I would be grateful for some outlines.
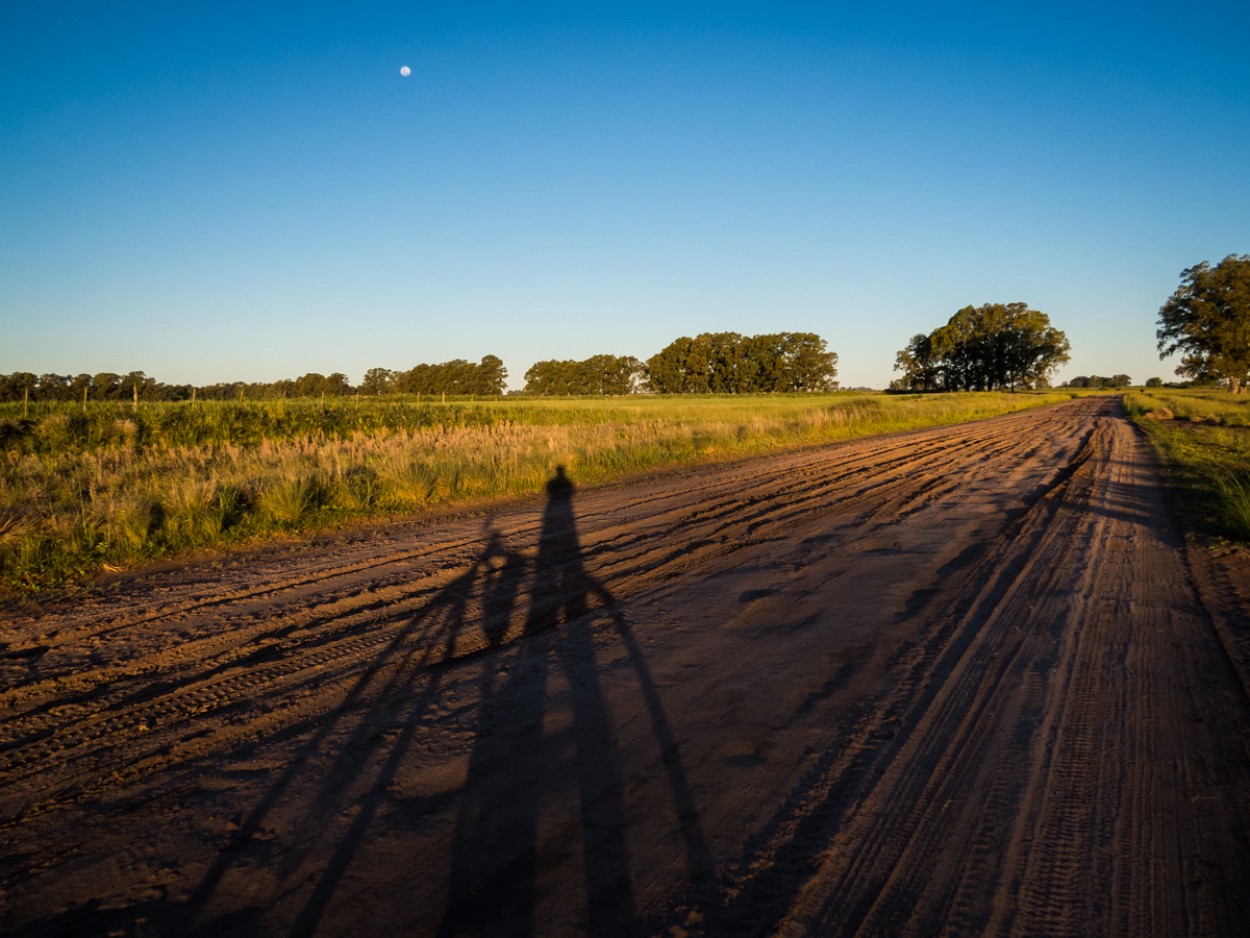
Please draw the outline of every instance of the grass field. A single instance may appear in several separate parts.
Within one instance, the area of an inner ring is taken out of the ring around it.
[[[561,464],[579,484],[592,484],[638,472],[754,455],[789,448],[974,419],[1069,398],[1068,392],[895,395],[843,392],[838,394],[754,397],[639,397],[607,399],[540,399],[434,403],[392,398],[221,403],[49,405],[0,407],[0,590],[18,594],[82,580],[102,570],[184,551],[263,540],[283,533],[328,528],[358,519],[405,515],[536,492]]]
[[[1192,529],[1241,541],[1250,541],[1250,395],[1233,396],[1224,391],[1152,389],[1125,394],[1125,405],[1130,415],[1144,429],[1167,468],[1170,480],[1182,510],[1182,521]]]

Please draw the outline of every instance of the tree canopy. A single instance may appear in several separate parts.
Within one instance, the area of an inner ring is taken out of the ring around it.
[[[927,335],[917,333],[897,355],[895,369],[904,374],[891,384],[895,389],[933,391],[1020,389],[1044,386],[1055,369],[1068,360],[1069,344],[1063,332],[1051,326],[1047,315],[1020,302],[963,307],[948,322]]]
[[[501,359],[493,355],[485,355],[477,365],[466,360],[458,359],[438,364],[420,364],[409,370],[396,375],[393,382],[395,388],[404,393],[427,394],[484,395],[490,396],[502,394],[506,384],[507,372]]]
[[[1081,376],[1074,377],[1065,382],[1065,386],[1071,388],[1098,389],[1108,388],[1117,390],[1127,388],[1132,385],[1131,376],[1121,373],[1110,377],[1097,375]]]
[[[341,397],[359,391],[371,394],[382,394],[397,391],[409,393],[490,396],[503,395],[508,374],[501,358],[486,354],[477,365],[461,359],[436,365],[422,364],[406,371],[393,371],[383,368],[369,368],[360,387],[355,389],[344,374],[337,372],[328,375],[312,372],[293,379],[281,379],[271,382],[226,382],[203,386],[163,384],[141,372],[67,375],[26,373],[0,374],[0,401],[113,401],[126,400],[145,401],[222,400],[306,397]]]
[[[1157,341],[1161,359],[1179,351],[1183,357],[1175,373],[1199,380],[1212,378],[1227,381],[1231,392],[1236,393],[1243,389],[1250,374],[1250,256],[1230,254],[1213,268],[1205,261],[1182,272],[1180,285],[1159,311]]]
[[[525,391],[532,394],[547,395],[625,395],[634,392],[644,372],[642,363],[635,357],[600,354],[581,361],[571,360],[549,360],[537,362],[525,373]]]
[[[728,332],[701,334],[693,338],[680,337],[646,362],[647,385],[656,393],[756,393],[826,391],[836,389],[837,355],[827,350],[825,340],[812,333],[785,333],[748,336]]]

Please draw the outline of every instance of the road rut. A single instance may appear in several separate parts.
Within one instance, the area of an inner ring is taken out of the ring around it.
[[[560,473],[541,498],[482,514],[390,526],[152,572],[6,614],[0,665],[0,927],[25,934],[126,933],[537,935],[1250,935],[1250,777],[1245,558],[1214,559],[1184,544],[1169,521],[1150,451],[1111,398],[1092,398],[1004,417],[583,490]]]

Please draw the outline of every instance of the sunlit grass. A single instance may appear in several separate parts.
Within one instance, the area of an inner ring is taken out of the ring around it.
[[[1239,477],[1231,475],[1218,478],[1217,482],[1220,499],[1224,514],[1224,526],[1232,536],[1244,541],[1250,541],[1250,474],[1244,474]]]
[[[29,418],[0,406],[0,586],[13,593],[77,581],[108,565],[124,565],[163,555],[385,516],[410,516],[459,505],[538,493],[559,464],[583,486],[663,468],[738,458],[817,444],[981,418],[1070,398],[1066,392],[1008,394],[887,395],[864,393],[754,397],[637,397],[609,399],[543,399],[434,403],[390,399],[334,402],[286,401],[234,404],[94,405],[85,412],[69,405],[33,409]]]
[[[1126,410],[1146,432],[1165,465],[1182,509],[1183,519],[1191,529],[1250,543],[1250,396],[1211,390],[1152,389],[1125,395]]]

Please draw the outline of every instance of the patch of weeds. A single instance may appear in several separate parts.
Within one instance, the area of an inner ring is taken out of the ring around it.
[[[336,506],[352,511],[365,511],[375,506],[379,500],[382,493],[383,487],[379,474],[371,467],[359,465],[350,467],[343,473],[333,491],[332,501]]]
[[[385,498],[401,507],[409,507],[425,505],[431,500],[439,486],[439,473],[423,459],[409,456],[397,455],[387,460],[380,475],[385,487]]]
[[[1220,496],[1222,521],[1230,536],[1243,541],[1250,541],[1250,482],[1244,477],[1240,478],[1234,475],[1223,475],[1216,478],[1217,490]]]
[[[325,504],[327,492],[325,484],[319,476],[310,474],[294,478],[276,480],[262,491],[257,501],[257,508],[267,519],[283,527],[295,527]]]

